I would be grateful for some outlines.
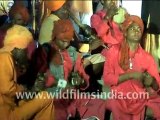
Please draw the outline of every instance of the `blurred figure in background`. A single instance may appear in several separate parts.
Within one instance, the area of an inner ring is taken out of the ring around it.
[[[53,25],[54,27],[53,23],[54,25],[54,21],[58,21],[60,19],[67,19],[69,17],[66,9],[65,9],[67,6],[67,4],[65,0],[61,0],[63,1],[45,1],[45,3],[44,3],[46,7],[50,10],[51,10],[51,14],[47,17],[46,17],[42,23],[39,36],[39,43],[42,44],[48,42],[50,42],[52,39],[52,30],[54,29]]]
[[[9,22],[7,19],[2,26],[1,25],[0,32],[1,33],[0,36],[1,36],[0,39],[0,43],[1,47],[3,46],[3,42],[4,38],[5,35],[7,30],[11,27],[16,24],[18,25],[27,26],[28,23],[30,19],[30,14],[29,16],[28,9],[22,4],[17,2],[15,3],[14,3],[12,7],[10,9],[8,15],[9,13]]]
[[[12,24],[16,24],[20,25],[25,26],[27,25],[30,19],[30,15],[27,8],[21,3],[16,2],[11,8],[9,12],[9,17]]]

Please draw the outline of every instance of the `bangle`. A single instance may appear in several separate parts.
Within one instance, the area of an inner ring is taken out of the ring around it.
[[[77,80],[76,82],[75,79],[73,77],[71,80],[71,83],[73,86],[77,84]],[[73,82],[75,81],[75,83]]]

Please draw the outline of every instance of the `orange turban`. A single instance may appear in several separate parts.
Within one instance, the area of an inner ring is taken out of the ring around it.
[[[59,9],[63,6],[66,1],[67,0],[45,0],[44,2],[46,7],[50,10],[53,11],[55,11]]]
[[[131,16],[127,16],[126,19],[123,24],[123,31],[126,32],[128,28],[132,23],[136,23],[140,26],[141,30],[141,31],[143,34],[144,26],[143,22],[141,18],[135,15],[129,15]]]
[[[13,18],[15,15],[15,14],[19,13],[17,14],[20,14],[25,22],[28,22],[30,17],[28,10],[23,4],[15,3],[11,8],[9,12],[9,17]]]
[[[60,40],[64,40],[63,39],[70,41],[72,40],[74,33],[74,29],[72,24],[70,20],[59,20],[55,22],[54,23],[54,28],[52,34],[52,40],[55,40],[56,38]]]

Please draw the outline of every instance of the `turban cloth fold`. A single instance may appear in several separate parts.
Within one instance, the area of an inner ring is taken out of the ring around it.
[[[57,20],[59,21],[55,21],[54,24],[54,28],[52,34],[52,40],[59,39],[60,40],[64,40],[64,39],[68,41],[71,41],[73,38],[74,33],[74,29],[72,24],[70,20]]]

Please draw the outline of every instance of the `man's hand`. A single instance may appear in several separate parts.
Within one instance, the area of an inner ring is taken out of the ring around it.
[[[38,73],[37,78],[34,85],[33,90],[38,92],[44,90],[45,88],[45,75],[43,74],[39,74]]]
[[[142,82],[144,78],[144,73],[142,72],[135,72],[131,73],[131,78],[139,81]]]
[[[150,87],[152,84],[154,80],[154,78],[147,72],[144,73],[143,85],[146,87]]]
[[[72,73],[71,82],[73,86],[79,86],[83,84],[84,82],[84,81],[81,77],[78,72],[74,72]]]
[[[130,80],[132,79],[137,80],[140,82],[142,82],[144,77],[144,73],[142,72],[128,72],[130,73],[125,73],[119,76],[119,83],[118,81],[119,84],[125,81]]]
[[[90,45],[90,51],[94,50],[101,46],[102,45],[103,45],[102,41],[99,39],[94,39],[96,40],[92,40],[89,45]]]
[[[115,3],[113,2],[111,2],[108,7],[107,11],[107,15],[105,16],[105,20],[112,19],[114,15],[116,15],[118,11],[118,9]]]

